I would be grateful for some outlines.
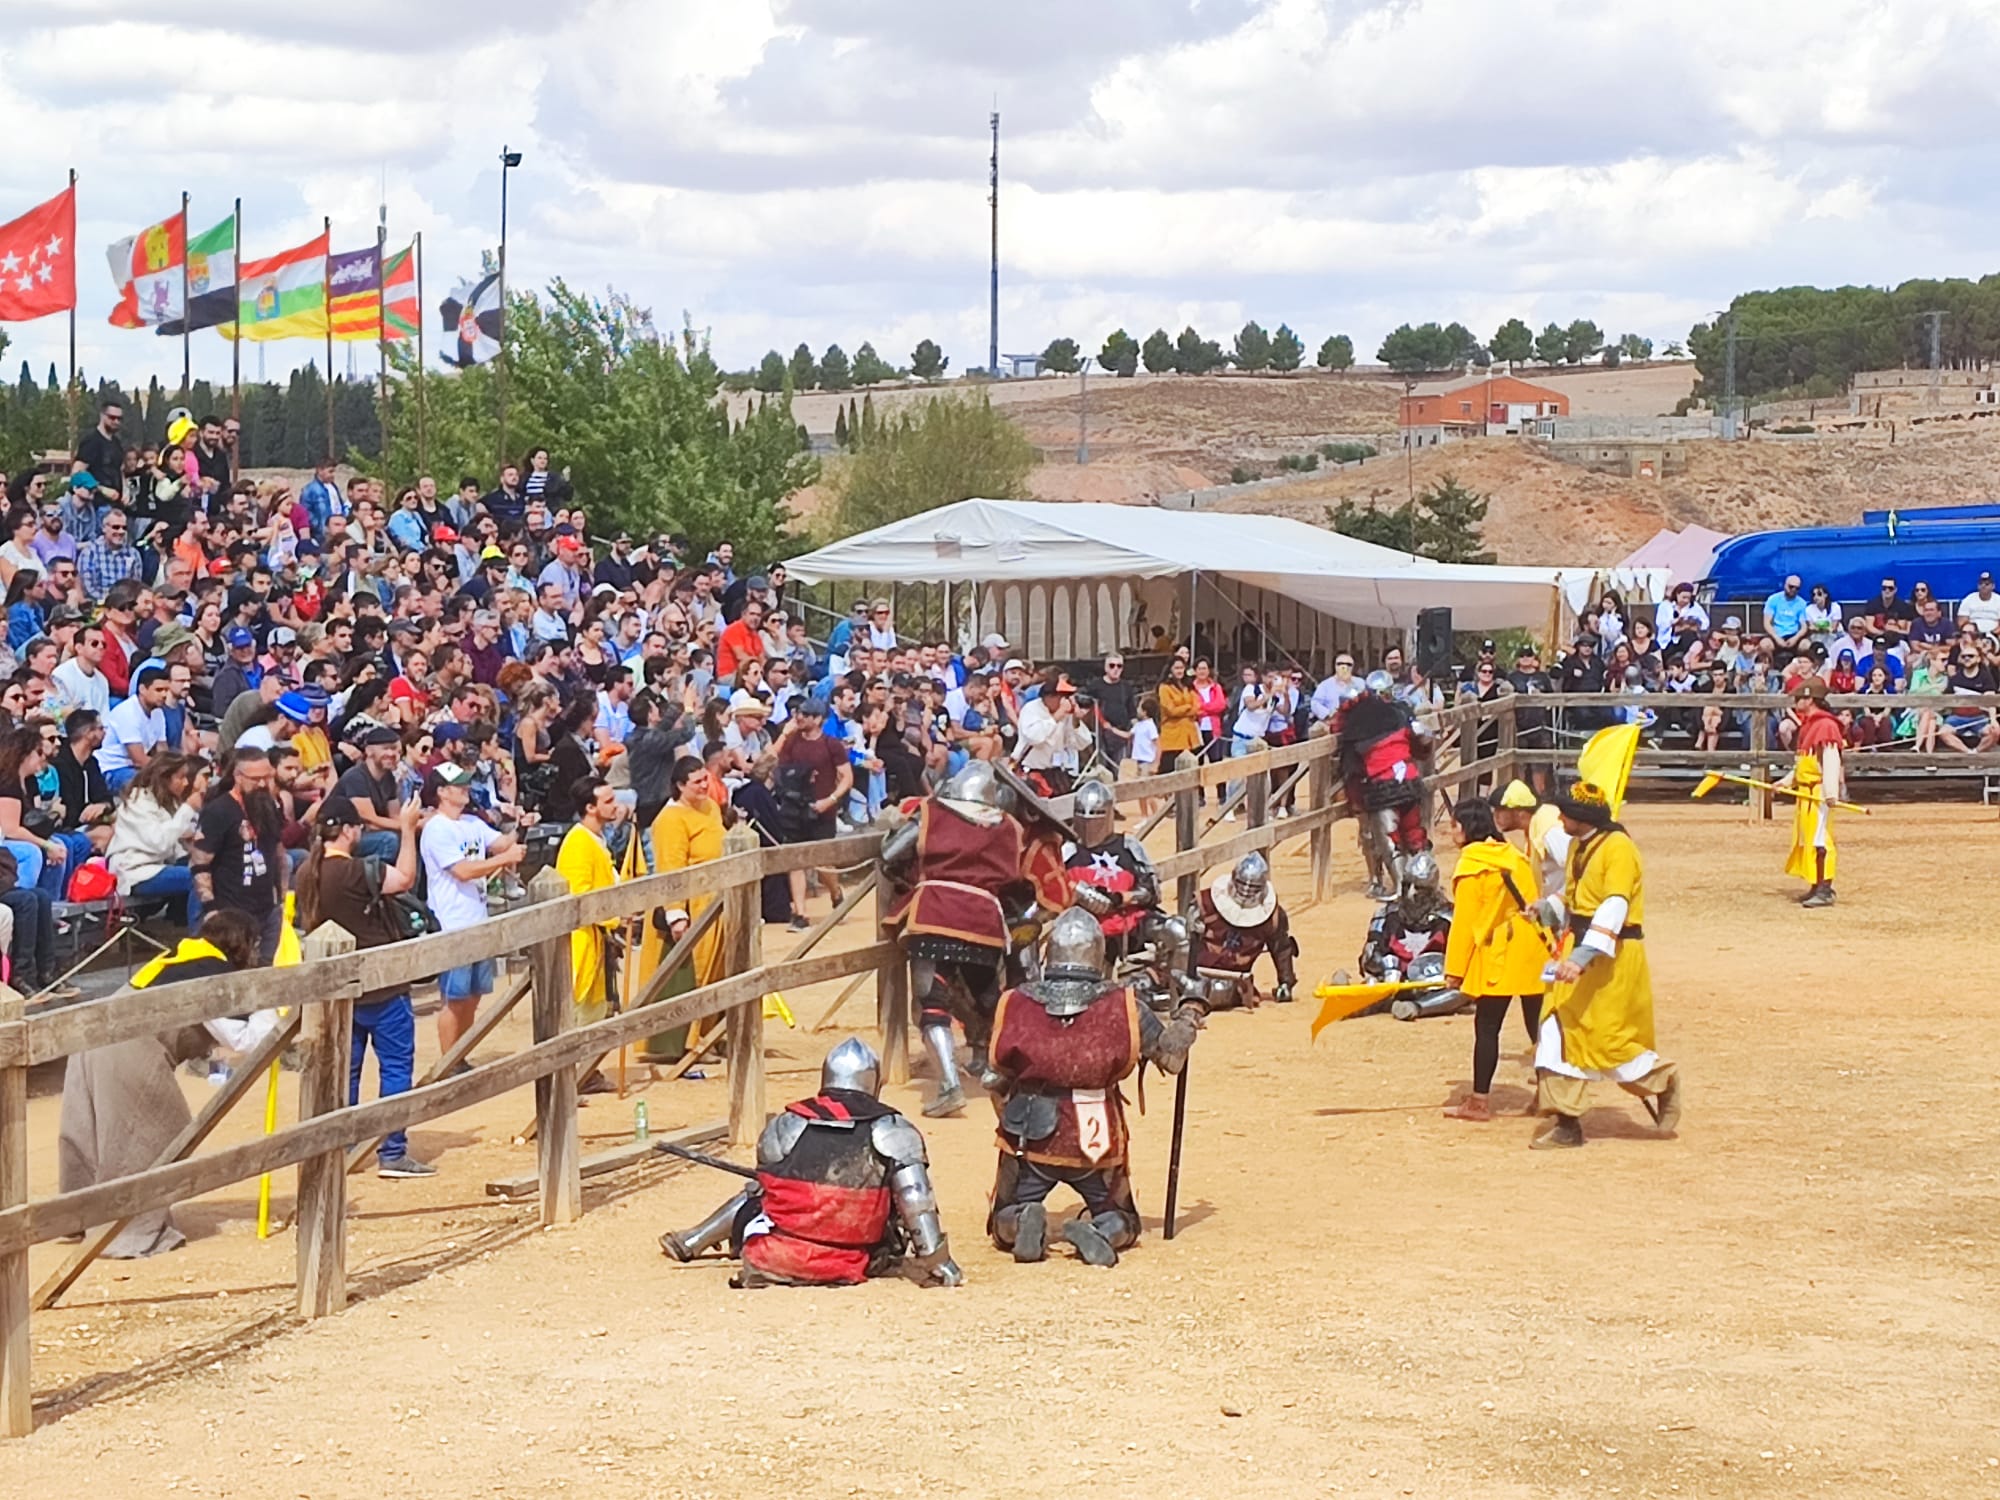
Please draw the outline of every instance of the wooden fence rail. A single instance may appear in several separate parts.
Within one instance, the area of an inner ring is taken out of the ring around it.
[[[48,1302],[75,1281],[119,1221],[297,1165],[297,1306],[306,1319],[337,1311],[346,1303],[346,1186],[352,1155],[387,1136],[529,1085],[536,1093],[537,1196],[543,1223],[571,1222],[583,1212],[576,1092],[577,1071],[622,1046],[693,1021],[723,1017],[729,1038],[730,1140],[754,1142],[767,1111],[761,1002],[766,994],[848,976],[876,976],[886,1072],[896,1082],[908,1078],[909,978],[899,947],[878,929],[867,942],[835,953],[810,950],[860,906],[857,890],[787,959],[763,956],[758,885],[766,874],[854,866],[874,858],[879,833],[763,849],[742,829],[719,861],[572,896],[552,870],[536,877],[530,905],[469,929],[356,952],[350,936],[330,925],[306,936],[306,962],[294,967],[119,992],[88,1003],[29,1011],[18,998],[0,998],[0,1437],[31,1430],[29,1248],[68,1234],[90,1236],[41,1289]],[[94,1048],[263,1008],[284,1008],[302,1043],[299,1121],[278,1131],[202,1154],[192,1154],[223,1111],[210,1111],[147,1170],[36,1201],[27,1193],[27,1069]],[[1160,867],[1187,897],[1207,869],[1294,838],[1312,839],[1315,895],[1327,889],[1331,822],[1346,815],[1329,737],[1316,737],[1116,786],[1117,800],[1173,799],[1177,850]],[[406,1093],[349,1106],[346,1101],[348,1040],[354,1002],[363,994],[412,987],[449,968],[518,951],[528,954],[533,1044],[453,1077],[436,1070]],[[569,934],[592,923],[631,921],[701,895],[724,906],[727,975],[712,984],[584,1026],[573,1026]],[[1195,804],[1203,789],[1244,782],[1247,827],[1204,841]],[[1443,729],[1469,734],[1497,716],[1491,705],[1468,705],[1437,716]],[[1290,787],[1298,805],[1290,818],[1270,821],[1271,795]],[[1489,769],[1490,760],[1441,772],[1447,784]]]

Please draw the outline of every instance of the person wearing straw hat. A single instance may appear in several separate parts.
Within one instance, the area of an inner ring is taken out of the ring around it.
[[[1807,908],[1824,908],[1835,903],[1836,856],[1830,805],[1844,796],[1842,753],[1845,735],[1838,716],[1826,709],[1827,684],[1813,676],[1802,681],[1793,693],[1797,729],[1794,768],[1778,785],[1795,789],[1799,795],[1794,799],[1794,841],[1785,866],[1785,872],[1809,882],[1800,904]]]
[[[1566,929],[1569,941],[1550,970],[1536,1053],[1538,1110],[1555,1117],[1555,1124],[1530,1142],[1533,1150],[1571,1148],[1585,1144],[1581,1123],[1591,1081],[1608,1081],[1642,1098],[1662,1134],[1673,1133],[1681,1114],[1681,1084],[1677,1066],[1655,1051],[1652,984],[1645,950],[1643,872],[1636,844],[1614,818],[1606,791],[1584,780],[1554,798],[1565,833],[1571,840],[1564,894],[1537,902],[1536,914],[1549,926]]]
[[[1254,1008],[1262,999],[1252,973],[1257,957],[1269,953],[1279,979],[1271,997],[1282,1004],[1291,1001],[1296,983],[1295,959],[1300,948],[1290,932],[1287,914],[1279,903],[1265,856],[1253,851],[1217,877],[1199,893],[1196,918],[1196,957],[1198,970],[1215,970],[1231,977],[1214,979],[1208,990],[1208,1008]]]

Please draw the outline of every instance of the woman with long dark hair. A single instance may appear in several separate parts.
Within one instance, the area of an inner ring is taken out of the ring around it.
[[[184,915],[188,914],[192,875],[188,857],[201,805],[196,779],[202,763],[196,758],[162,753],[149,761],[119,795],[107,861],[122,895],[132,901],[163,899],[180,901]]]
[[[1507,1013],[1517,996],[1531,1042],[1537,1037],[1543,984],[1541,974],[1550,957],[1537,926],[1525,917],[1525,909],[1539,899],[1534,871],[1529,859],[1497,830],[1490,803],[1466,797],[1455,810],[1454,834],[1461,848],[1452,883],[1453,917],[1445,956],[1446,982],[1475,1002],[1475,1035],[1471,1092],[1445,1111],[1447,1117],[1476,1123],[1491,1120],[1490,1092],[1499,1057],[1500,1037]]]

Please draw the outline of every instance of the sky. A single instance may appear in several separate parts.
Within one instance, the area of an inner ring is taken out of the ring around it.
[[[1191,324],[1226,343],[1246,319],[1293,326],[1311,349],[1344,331],[1365,360],[1398,322],[1459,319],[1484,338],[1510,315],[1539,326],[1580,316],[1665,343],[1747,288],[1985,274],[2000,224],[1987,156],[2000,35],[1997,0],[1508,0],[484,0],[279,1],[182,13],[138,0],[45,0],[13,17],[0,64],[0,217],[29,208],[79,170],[79,355],[88,375],[178,377],[179,342],[111,328],[107,245],[171,213],[185,189],[197,231],[242,199],[248,258],[308,240],[330,214],[337,250],[370,243],[384,201],[392,246],[424,232],[429,313],[497,238],[501,145],[524,153],[509,185],[509,283],[626,291],[666,330],[688,318],[730,368],[752,365],[767,348],[870,342],[893,363],[933,337],[958,370],[986,363],[989,110],[1001,111],[1001,352]],[[66,359],[65,319],[10,326],[4,373]],[[227,379],[229,347],[212,331],[194,337],[195,374]],[[273,378],[319,353],[310,341],[264,348]]]

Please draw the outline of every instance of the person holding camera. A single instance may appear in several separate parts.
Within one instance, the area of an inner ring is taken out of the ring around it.
[[[1017,746],[1020,770],[1043,796],[1060,796],[1069,793],[1080,765],[1079,755],[1091,744],[1092,731],[1085,715],[1079,712],[1077,688],[1061,668],[1051,668],[1037,697],[1021,706]]]

